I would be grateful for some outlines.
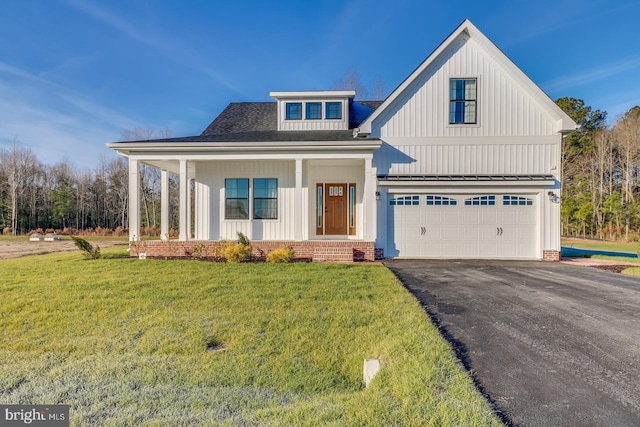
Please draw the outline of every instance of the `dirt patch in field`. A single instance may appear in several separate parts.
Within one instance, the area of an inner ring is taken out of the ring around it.
[[[68,251],[79,251],[72,240],[65,239],[56,241],[43,241],[33,242],[28,240],[23,242],[19,241],[0,241],[0,259],[4,259],[43,254]],[[102,248],[118,245],[123,245],[123,242],[116,242],[102,241],[100,242],[90,242],[94,245],[97,245]]]

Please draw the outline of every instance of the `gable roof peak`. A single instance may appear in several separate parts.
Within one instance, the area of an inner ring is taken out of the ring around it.
[[[443,52],[448,49],[461,38],[465,40],[473,39],[486,50],[498,62],[509,71],[513,78],[526,88],[531,97],[537,100],[540,106],[558,121],[557,132],[564,133],[574,130],[577,126],[569,116],[564,113],[543,90],[539,87],[519,68],[489,39],[467,18],[434,50],[425,59],[385,100],[382,105],[373,112],[360,126],[360,133],[371,134],[373,121],[383,113],[396,99],[400,99],[405,92],[423,73],[429,67],[434,64]]]

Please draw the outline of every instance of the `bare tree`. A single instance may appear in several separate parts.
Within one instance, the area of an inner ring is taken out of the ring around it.
[[[38,161],[35,155],[30,149],[20,146],[17,139],[14,139],[11,145],[0,152],[0,163],[9,191],[11,203],[11,226],[12,234],[16,236],[18,229],[18,220],[19,198],[31,185],[35,178],[35,170],[38,165]]]
[[[622,180],[623,199],[625,207],[625,239],[628,240],[630,224],[630,207],[635,201],[634,190],[637,186],[638,158],[640,151],[640,107],[635,107],[630,110],[619,120],[615,124],[612,130],[612,134],[616,144]]]

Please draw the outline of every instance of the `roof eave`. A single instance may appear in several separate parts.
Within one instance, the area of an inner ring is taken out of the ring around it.
[[[312,151],[375,150],[381,147],[381,140],[373,138],[366,139],[355,139],[343,141],[284,141],[267,143],[263,142],[183,142],[179,143],[165,142],[122,142],[106,143],[107,147],[122,153],[139,152],[200,152],[204,151],[219,152],[256,151],[264,152],[275,151]]]

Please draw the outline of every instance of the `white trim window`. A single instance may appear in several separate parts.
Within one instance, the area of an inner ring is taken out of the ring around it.
[[[452,78],[450,81],[450,97],[449,120],[449,124],[477,124],[477,78]]]
[[[342,119],[342,102],[325,102],[325,118],[329,120],[337,120]]]
[[[277,219],[278,205],[278,183],[276,178],[254,178],[253,183],[253,219]]]
[[[225,181],[225,220],[238,219],[245,220],[249,219],[249,179],[245,178],[227,178]]]
[[[286,120],[302,120],[302,102],[287,102],[285,105],[285,116]]]

